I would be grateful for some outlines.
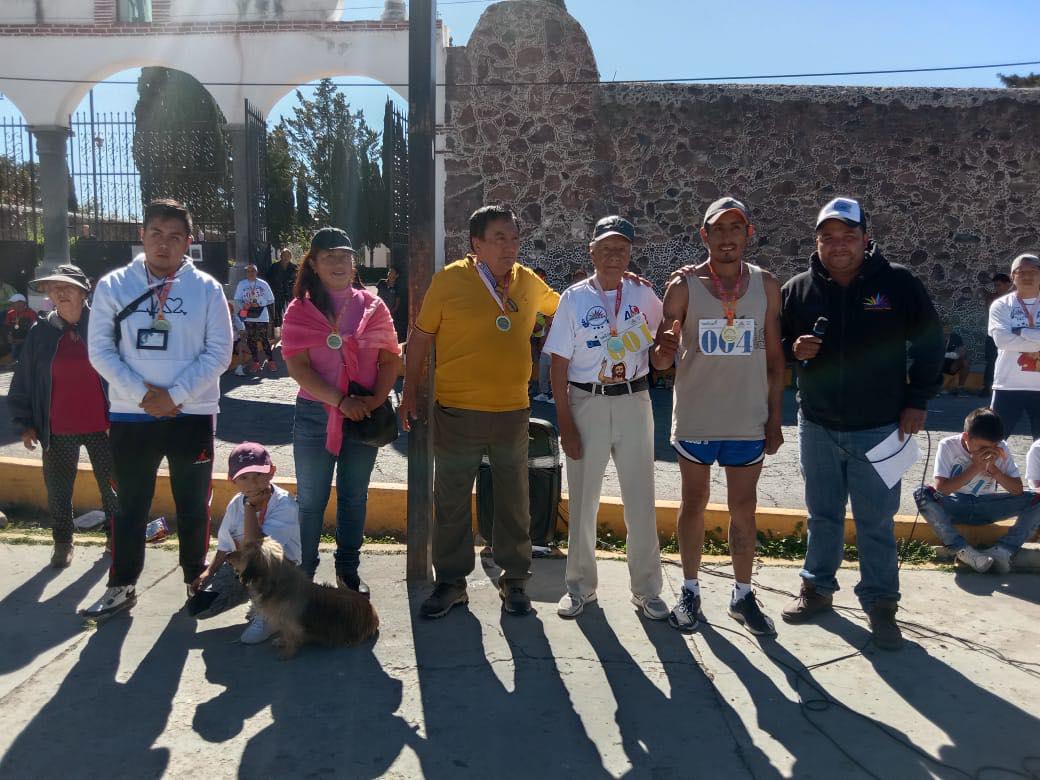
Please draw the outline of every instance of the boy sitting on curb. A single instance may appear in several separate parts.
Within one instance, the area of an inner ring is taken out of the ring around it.
[[[956,554],[956,559],[978,572],[992,571],[1002,574],[1008,573],[1014,556],[1040,523],[1040,495],[1024,490],[1020,473],[1004,440],[1004,426],[999,416],[989,407],[972,410],[965,420],[964,433],[943,439],[938,447],[934,471],[935,485],[919,488],[914,495],[921,513],[945,546]],[[953,524],[986,525],[1013,517],[1017,518],[1015,524],[996,545],[981,551],[971,547]]]
[[[236,447],[229,457],[228,476],[240,490],[229,503],[218,533],[217,553],[210,564],[190,586],[193,594],[188,604],[188,613],[199,619],[210,618],[246,602],[249,598],[246,588],[241,584],[226,557],[244,543],[269,536],[283,547],[285,557],[298,564],[302,558],[297,503],[295,497],[272,483],[275,469],[269,454],[262,445],[246,441]],[[258,644],[271,637],[272,633],[259,613],[254,613],[241,637],[243,644]]]

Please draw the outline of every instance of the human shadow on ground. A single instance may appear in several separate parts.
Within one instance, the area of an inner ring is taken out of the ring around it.
[[[938,750],[908,747],[915,744],[900,728],[914,734],[923,731],[901,722],[898,727],[889,722],[880,727],[837,706],[814,706],[821,714],[811,716],[867,768],[879,776],[907,778],[977,776],[984,766],[1001,767],[1021,773],[1023,759],[1030,753],[1040,753],[1028,747],[1040,727],[1039,719],[982,687],[932,654],[923,639],[908,627],[904,627],[905,647],[895,653],[874,648],[867,625],[836,611],[819,620],[819,625],[846,641],[849,653],[859,649],[877,674],[878,691],[893,691],[932,725],[926,730],[944,733],[946,743]],[[990,667],[994,680],[1018,680],[1016,684],[1035,685],[1035,678],[980,654],[968,653],[967,661],[979,668]],[[790,667],[801,669],[803,680],[812,679],[822,690],[823,686],[800,661],[781,645],[775,644],[767,655],[784,673],[793,689],[796,683]],[[857,701],[844,703],[860,712],[869,708],[860,703],[871,693],[869,688],[857,692]],[[803,681],[800,689],[806,697],[821,698]],[[900,612],[900,618],[923,622]],[[826,665],[816,675],[828,674]],[[838,648],[835,657],[846,655]]]
[[[418,750],[424,778],[452,780],[462,777],[538,778],[607,777],[597,750],[576,713],[538,614],[519,617],[502,613],[500,622],[485,625],[465,607],[457,607],[441,620],[426,620],[418,616],[419,605],[430,592],[429,586],[413,586],[409,589],[412,629],[426,737]],[[484,644],[483,631],[501,631],[510,648],[510,658],[488,654]],[[512,691],[495,673],[512,676]]]
[[[954,583],[966,593],[975,596],[991,596],[997,593],[1008,596],[1012,596],[1033,603],[1040,603],[1040,578],[1034,574],[1014,573],[1003,575],[988,572],[984,574],[958,570],[954,576]]]
[[[0,675],[8,674],[33,662],[39,655],[66,642],[82,633],[82,620],[75,612],[87,594],[105,574],[110,560],[100,547],[77,547],[77,555],[96,554],[97,558],[90,567],[52,596],[41,602],[40,597],[49,584],[60,578],[71,577],[69,570],[58,570],[46,565],[3,598],[0,602],[0,663]]]
[[[195,641],[190,619],[180,611],[172,617],[125,683],[116,680],[123,646],[134,619],[129,613],[114,616],[90,636],[74,666],[66,673],[56,693],[48,701],[40,701],[37,712],[0,761],[0,777],[97,777],[160,778],[169,766],[170,750],[153,746],[166,727],[190,645]],[[20,706],[27,709],[36,703],[22,700]]]
[[[661,667],[652,680],[620,641],[598,604],[593,603],[574,621],[590,643],[605,674],[616,704],[614,718],[621,735],[622,745],[631,767],[626,777],[743,777],[758,778],[781,777],[753,741],[729,703],[713,689],[713,684],[692,654],[683,636],[663,622],[644,623],[645,636],[656,650],[658,661],[645,664],[648,668]]]
[[[966,665],[987,676],[992,691],[940,659],[937,654],[942,651],[940,641],[912,640],[900,653],[868,652],[864,654],[882,681],[946,737],[935,756],[950,766],[941,767],[913,753],[906,752],[907,760],[915,762],[923,776],[930,771],[942,776],[960,775],[962,771],[974,777],[983,774],[1002,775],[997,767],[1007,770],[1007,774],[1022,773],[1029,759],[1030,772],[1035,772],[1040,763],[1040,752],[1035,737],[1040,731],[1040,718],[1002,698],[995,691],[1037,690],[1038,681],[1035,674],[1030,674],[980,653],[967,652]],[[985,638],[972,634],[971,626],[963,626],[956,633],[967,634],[977,642]],[[904,627],[904,633],[913,639],[913,633]],[[927,623],[927,619],[914,619],[916,623]]]
[[[405,747],[420,742],[412,728],[396,713],[402,703],[402,682],[388,675],[374,654],[375,639],[353,648],[303,647],[295,658],[281,662],[271,644],[249,646],[238,643],[244,624],[202,632],[199,636],[207,681],[225,690],[196,708],[192,726],[208,742],[221,743],[238,736],[248,720],[270,706],[272,723],[248,740],[237,773],[242,778],[312,776],[375,778],[384,775]]]

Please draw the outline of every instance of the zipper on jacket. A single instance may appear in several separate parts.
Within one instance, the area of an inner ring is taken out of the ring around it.
[[[846,350],[846,328],[847,292],[849,287],[841,287],[840,317],[839,382],[839,409],[840,419],[844,424],[845,416],[845,404],[846,398],[844,392],[844,357]]]

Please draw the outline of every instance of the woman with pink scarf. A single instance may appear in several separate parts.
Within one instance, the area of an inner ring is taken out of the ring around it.
[[[284,314],[281,345],[288,372],[300,385],[294,419],[293,440],[303,568],[312,579],[318,565],[318,545],[335,469],[337,494],[335,567],[338,585],[368,595],[368,588],[358,574],[369,483],[378,448],[343,436],[344,420],[362,421],[384,402],[400,374],[400,350],[390,312],[378,296],[352,286],[356,271],[355,256],[349,236],[341,229],[326,227],[316,232],[298,271],[293,297]],[[372,395],[352,396],[347,390],[352,381],[372,391]]]

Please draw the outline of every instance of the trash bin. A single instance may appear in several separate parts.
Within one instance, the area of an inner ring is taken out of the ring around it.
[[[542,419],[532,418],[529,423],[529,444],[528,467],[531,523],[530,530],[532,544],[537,547],[548,547],[556,536],[558,512],[561,497],[562,463],[558,433],[552,422]],[[491,468],[486,454],[479,468],[476,491],[478,528],[482,537],[493,547],[493,529],[494,501]]]

